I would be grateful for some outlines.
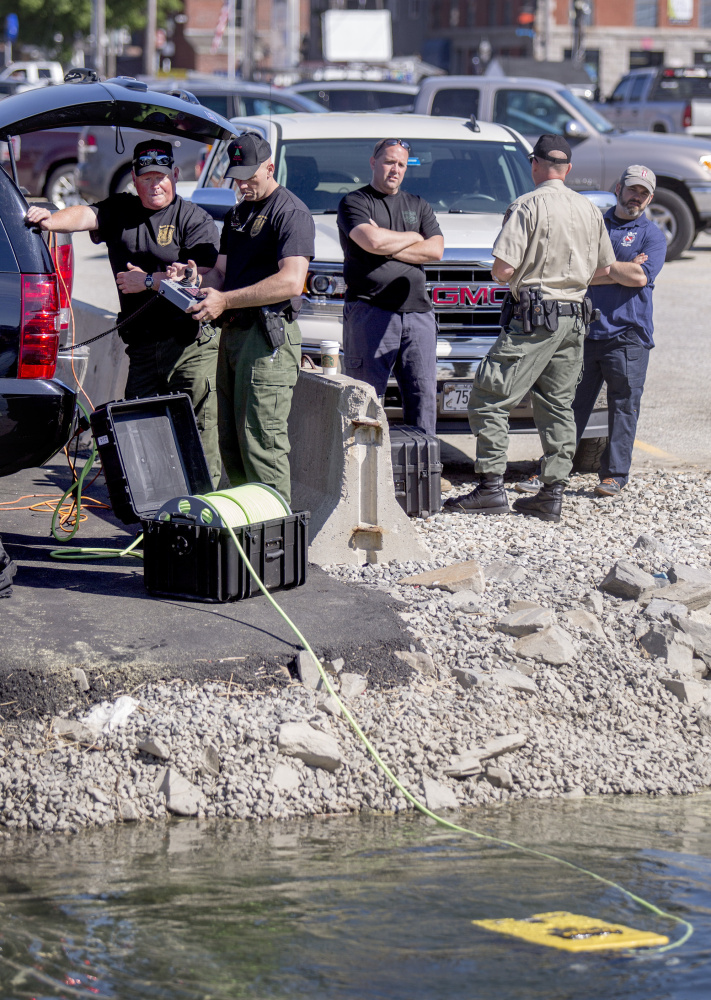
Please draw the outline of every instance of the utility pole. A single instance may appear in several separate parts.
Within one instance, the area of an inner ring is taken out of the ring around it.
[[[285,47],[286,61],[285,68],[290,69],[294,69],[298,66],[300,59],[300,5],[299,0],[286,0],[286,16]]]
[[[147,0],[146,13],[146,22],[144,48],[144,73],[149,76],[154,76],[156,71],[156,40],[157,18],[157,0]]]
[[[241,75],[244,80],[249,80],[252,78],[254,66],[254,43],[255,11],[254,0],[242,0],[242,48]]]
[[[92,53],[93,67],[100,77],[105,77],[106,72],[105,53],[105,40],[106,36],[105,13],[105,0],[92,0],[92,23],[93,49]]]

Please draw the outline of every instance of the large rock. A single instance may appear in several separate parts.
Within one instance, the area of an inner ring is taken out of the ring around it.
[[[444,768],[444,773],[449,776],[454,778],[461,779],[481,773],[483,769],[482,758],[478,751],[470,751],[463,754],[452,757],[449,765]]]
[[[476,600],[477,596],[473,590],[463,590],[452,593],[448,593],[445,599],[448,606],[453,610],[461,613],[472,614],[479,612],[481,608],[480,603]]]
[[[199,789],[173,768],[165,768],[158,776],[155,787],[156,792],[163,792],[166,799],[166,807],[168,811],[176,815],[185,816],[193,816],[206,806],[205,797]]]
[[[496,561],[487,565],[484,570],[485,577],[489,581],[499,583],[509,583],[513,584],[521,582],[526,579],[527,574],[524,568],[514,563],[500,561]]]
[[[637,539],[633,548],[641,549],[650,553],[668,554],[669,550],[664,542],[648,534],[642,534]]]
[[[702,736],[707,739],[711,739],[711,702],[704,701],[696,705],[696,721]]]
[[[434,661],[431,655],[423,651],[417,651],[413,652],[407,651],[395,651],[394,655],[399,659],[420,673],[426,676],[436,676],[436,670]]]
[[[286,763],[277,763],[272,771],[271,780],[272,786],[280,791],[292,792],[296,792],[300,786],[301,779],[298,771]]]
[[[692,643],[695,654],[706,663],[707,668],[711,669],[711,626],[681,615],[672,615],[672,622]]]
[[[484,746],[481,750],[481,759],[494,759],[506,753],[512,752],[522,747],[528,741],[528,735],[521,733],[512,733],[493,738],[485,742]]]
[[[684,605],[668,601],[662,598],[653,597],[647,606],[644,613],[647,618],[658,620],[662,620],[676,615],[684,617],[688,615],[688,610]]]
[[[466,590],[470,590],[477,594],[483,593],[485,588],[485,577],[481,566],[475,559],[463,562],[456,563],[449,566],[400,579],[400,585],[409,585],[422,586],[428,588],[436,588],[453,593]]]
[[[694,705],[704,701],[708,701],[711,696],[711,686],[704,682],[671,678],[662,678],[662,682],[665,688],[669,691],[682,702],[690,705]]]
[[[614,564],[601,584],[599,589],[619,597],[636,600],[646,591],[655,588],[655,579],[651,574],[647,573],[634,564],[624,560],[619,560]]]
[[[452,757],[449,766],[444,769],[447,775],[460,779],[479,774],[483,768],[483,761],[496,758],[506,753],[515,751],[527,742],[527,735],[517,733],[494,738],[486,742],[483,747],[474,747],[460,755]]]
[[[341,698],[345,700],[353,699],[363,694],[367,688],[367,680],[363,675],[343,671],[339,676]]]
[[[460,806],[453,790],[432,778],[424,776],[423,780],[425,800],[425,804],[429,810],[436,813],[445,809],[456,809]]]
[[[674,583],[664,588],[661,593],[652,591],[640,598],[640,603],[647,606],[653,598],[663,596],[663,599],[671,602],[683,604],[690,611],[705,608],[711,603],[711,584],[683,583]]]
[[[95,743],[97,738],[97,731],[77,721],[64,719],[59,717],[54,717],[52,723],[52,733],[65,739],[72,742],[91,744]]]
[[[604,602],[602,594],[598,591],[590,591],[584,595],[582,602],[583,608],[588,611],[597,615],[602,614],[604,609]]]
[[[340,768],[343,762],[339,746],[335,738],[314,728],[307,723],[286,723],[279,727],[277,735],[277,744],[279,751],[283,754],[301,759],[308,765],[332,772]]]
[[[477,687],[486,688],[497,684],[507,688],[533,693],[537,691],[537,687],[534,681],[526,675],[516,670],[508,670],[502,669],[487,673],[467,668],[452,667],[452,673],[462,687],[466,689]]]
[[[575,609],[562,614],[563,621],[570,627],[578,628],[585,634],[594,638],[601,639],[605,639],[606,635],[596,615],[588,611],[581,609]]]
[[[513,778],[510,772],[505,768],[494,766],[490,766],[486,768],[485,775],[487,780],[493,786],[508,790],[513,787]]]
[[[652,658],[662,658],[670,668],[683,672],[687,672],[691,669],[693,656],[693,641],[682,632],[676,631],[669,626],[654,626],[637,640]]]
[[[567,632],[558,626],[553,625],[533,634],[523,637],[514,644],[514,651],[516,655],[525,658],[530,658],[555,665],[569,664],[577,658],[577,650],[571,638]]]
[[[668,570],[668,577],[672,583],[711,584],[711,572],[709,569],[694,567],[679,563],[674,563]]]
[[[167,760],[170,756],[170,750],[167,745],[157,738],[148,738],[138,743],[137,748],[139,751],[162,760]]]
[[[318,666],[310,652],[306,650],[301,650],[295,658],[295,663],[299,678],[304,686],[312,690],[321,690],[324,686],[323,679]]]
[[[545,627],[553,624],[555,620],[553,611],[546,608],[540,607],[536,609],[526,609],[513,611],[499,621],[496,627],[499,631],[518,637],[534,633]]]

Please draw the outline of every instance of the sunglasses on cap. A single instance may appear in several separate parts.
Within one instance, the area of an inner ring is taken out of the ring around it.
[[[169,154],[154,152],[139,155],[133,162],[134,167],[141,169],[153,165],[165,167],[173,165],[173,159]]]
[[[526,154],[530,163],[537,159],[542,159],[548,162],[552,163],[556,165],[564,165],[569,162],[567,159],[553,158],[549,156],[542,156],[532,153]]]
[[[401,139],[391,138],[389,139],[385,139],[378,142],[375,147],[373,155],[377,156],[380,151],[384,148],[392,146],[400,145],[407,151],[411,151],[411,145],[406,141]]]

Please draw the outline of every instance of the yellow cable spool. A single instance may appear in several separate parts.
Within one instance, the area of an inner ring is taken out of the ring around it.
[[[221,517],[226,516],[225,524],[235,527],[281,518],[292,513],[289,506],[276,490],[263,484],[248,484],[238,487],[206,494],[203,498],[215,506],[220,513]],[[234,521],[235,511],[225,504],[238,508],[245,520]]]

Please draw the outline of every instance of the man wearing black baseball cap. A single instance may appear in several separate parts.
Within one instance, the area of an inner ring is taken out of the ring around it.
[[[75,205],[53,213],[35,206],[28,211],[27,220],[50,232],[90,232],[93,243],[107,243],[109,259],[118,289],[121,322],[140,311],[140,315],[119,328],[130,361],[125,398],[138,398],[173,392],[186,392],[191,398],[213,482],[217,485],[221,470],[217,431],[216,371],[218,340],[213,329],[200,325],[157,293],[173,262],[191,260],[198,270],[208,271],[218,256],[218,234],[213,220],[202,208],[177,196],[176,187],[179,172],[174,163],[171,142],[152,137],[136,144],[132,161],[132,175],[137,194],[117,193],[93,206]]]
[[[256,481],[274,487],[289,503],[290,495],[289,444],[287,426],[293,390],[301,364],[301,334],[296,321],[309,262],[314,254],[314,223],[307,205],[275,181],[271,145],[260,135],[249,131],[230,143],[227,152],[229,163],[224,177],[231,179],[243,200],[225,216],[219,254],[214,268],[201,279],[207,296],[192,308],[198,320],[223,320],[217,375],[219,436],[221,455],[232,486]]]
[[[575,424],[571,405],[582,366],[585,329],[590,317],[586,290],[592,279],[608,274],[615,257],[600,212],[588,199],[566,187],[564,181],[571,168],[571,149],[565,137],[547,134],[539,138],[530,156],[534,190],[517,199],[505,213],[503,225],[493,247],[493,278],[509,284],[511,299],[501,312],[502,332],[477,371],[469,402],[469,424],[477,439],[476,471],[481,481],[468,495],[447,500],[444,508],[472,514],[504,514],[510,512],[503,477],[506,467],[509,413],[529,390],[532,396],[534,420],[543,444],[542,487],[534,496],[523,496],[513,504],[517,512],[553,522],[560,520],[564,487],[567,483],[576,446]]]

